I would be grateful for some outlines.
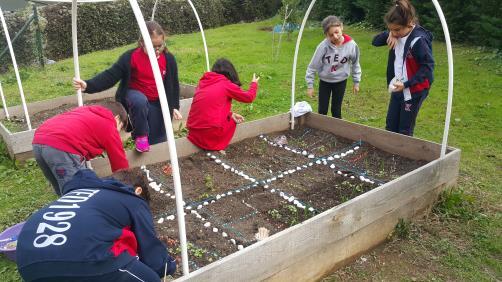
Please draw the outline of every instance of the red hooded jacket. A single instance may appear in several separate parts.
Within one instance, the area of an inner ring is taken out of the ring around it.
[[[101,106],[82,106],[51,118],[43,123],[36,131],[34,135],[33,144],[46,145],[62,151],[82,156],[87,160],[89,160],[106,151],[113,171],[129,167],[128,163],[119,133],[117,130],[116,123],[113,113],[108,109]]]
[[[212,72],[206,72],[200,80],[195,92],[187,122],[187,127],[189,131],[187,138],[193,143],[199,147],[208,150],[222,150],[226,148],[232,138],[236,128],[236,124],[232,117],[231,107],[232,105],[232,99],[246,103],[250,103],[256,98],[257,82],[252,82],[248,91],[244,91],[237,85],[233,83],[223,75]]]

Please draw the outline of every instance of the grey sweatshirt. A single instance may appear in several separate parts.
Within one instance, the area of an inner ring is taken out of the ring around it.
[[[313,57],[307,69],[305,78],[307,83],[308,88],[313,88],[316,71],[318,74],[320,79],[326,82],[339,82],[347,79],[350,73],[352,76],[354,84],[359,84],[361,77],[361,68],[359,62],[359,56],[360,54],[358,46],[352,38],[344,34],[344,43],[338,47],[333,44],[327,39],[323,40],[317,47]]]

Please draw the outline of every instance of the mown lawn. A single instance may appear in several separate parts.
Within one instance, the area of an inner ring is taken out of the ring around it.
[[[433,262],[437,270],[423,269],[419,280],[502,280],[501,204],[502,162],[502,58],[480,48],[454,45],[455,77],[455,93],[449,144],[462,149],[462,157],[459,184],[451,194],[445,194],[444,201],[433,212],[439,219],[411,225],[411,235],[389,244],[404,252],[419,246],[422,251],[415,253],[421,260]],[[285,112],[290,108],[291,76],[295,41],[282,40],[280,56],[276,62],[272,58],[272,35],[263,29],[277,23],[270,20],[262,22],[232,25],[206,31],[211,63],[220,57],[226,57],[235,64],[245,85],[250,81],[254,72],[261,76],[258,98],[252,105],[234,105],[235,110],[251,120]],[[375,31],[353,26],[345,30],[360,45],[363,74],[360,95],[351,94],[351,82],[347,88],[342,114],[345,119],[380,128],[384,127],[388,98],[385,79],[387,48],[373,48],[370,43]],[[55,197],[33,161],[21,166],[8,159],[5,147],[1,142],[0,167],[0,230],[21,221]],[[439,142],[442,138],[447,97],[447,61],[445,44],[436,41],[433,48],[436,61],[435,81],[419,115],[415,132],[416,137]],[[73,70],[72,58],[49,66],[44,69],[26,68],[21,70],[27,102],[74,94],[71,85]],[[181,82],[195,84],[205,70],[205,61],[200,34],[175,35],[168,39],[168,47],[177,57]],[[307,100],[316,108],[317,102],[306,97],[306,89],[303,77],[313,52],[323,36],[319,28],[315,25],[305,31],[299,55],[297,74],[296,101]],[[80,56],[81,77],[88,78],[111,65],[129,46]],[[397,264],[387,272],[377,268],[368,274],[369,270],[353,268],[349,280],[378,278],[386,280],[413,279],[416,275]],[[8,73],[0,76],[9,105],[20,104],[14,73]],[[15,265],[0,256],[0,274],[4,281],[19,281]],[[429,237],[420,237],[424,225],[433,231]],[[330,280],[344,279],[348,276],[335,274]],[[443,238],[456,238],[444,242]]]

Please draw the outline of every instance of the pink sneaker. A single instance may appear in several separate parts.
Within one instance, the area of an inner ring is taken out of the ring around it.
[[[150,146],[148,140],[148,136],[138,136],[140,137],[136,137],[135,142],[136,150],[139,152],[147,152],[150,150]]]

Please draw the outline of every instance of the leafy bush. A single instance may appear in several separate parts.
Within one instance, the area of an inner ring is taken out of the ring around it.
[[[475,45],[498,48],[502,45],[502,19],[500,16],[502,13],[502,7],[499,0],[473,0],[469,1],[457,0],[441,1],[441,6],[446,19],[452,40],[458,42],[464,42]],[[330,14],[341,16],[346,23],[351,23],[365,21],[375,28],[381,29],[385,28],[383,17],[394,1],[386,0],[342,0],[338,1],[324,0],[317,1],[311,19],[320,20]],[[440,40],[444,40],[442,27],[438,16],[432,1],[427,1],[411,0],[416,9],[420,24],[434,33],[436,38]],[[306,4],[311,1],[301,0]]]

